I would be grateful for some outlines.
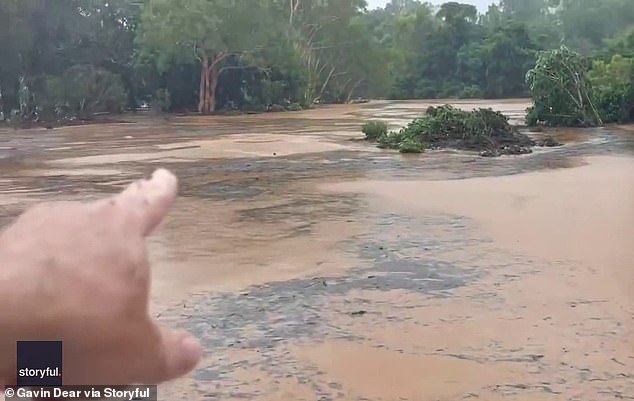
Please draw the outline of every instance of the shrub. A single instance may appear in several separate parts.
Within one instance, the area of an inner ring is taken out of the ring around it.
[[[476,99],[481,98],[483,97],[483,93],[479,86],[475,85],[470,86],[466,87],[462,90],[460,97],[464,99]]]
[[[291,103],[287,108],[288,111],[300,111],[304,109],[309,107],[303,107],[301,104],[297,103]]]
[[[424,152],[425,146],[417,139],[409,137],[403,140],[399,146],[399,153],[420,153]]]
[[[274,104],[270,106],[269,109],[270,112],[280,112],[285,111],[285,108],[282,106],[278,104]]]
[[[515,127],[510,125],[506,116],[490,109],[479,109],[472,111],[464,111],[449,105],[444,105],[437,107],[430,107],[423,117],[415,119],[398,132],[382,133],[377,140],[379,148],[396,149],[404,153],[421,152],[428,148],[451,148],[467,150],[490,150],[490,154],[518,154],[530,152],[529,147],[534,145],[533,141],[527,136],[518,132]]]
[[[377,141],[378,143],[377,147],[384,149],[399,149],[401,143],[405,138],[403,134],[402,130],[398,132],[392,132],[386,133],[380,136]]]
[[[600,112],[602,118],[605,123],[626,123],[634,121],[634,87],[631,85],[616,85],[609,87],[603,87],[597,90],[595,95],[597,106]]]
[[[45,76],[34,80],[35,94],[35,101],[37,113],[37,117],[40,121],[80,118],[87,118],[96,113],[117,113],[122,112],[127,100],[127,96],[122,82],[119,76],[90,65],[74,65],[59,76]]]
[[[153,107],[155,111],[160,112],[168,112],[171,108],[171,97],[170,92],[166,89],[160,88],[156,90],[156,91],[153,97]]]
[[[77,65],[69,69],[64,73],[62,78],[65,84],[66,90],[66,97],[71,106],[80,114],[90,114],[102,112],[114,113],[118,113],[122,111],[126,103],[127,98],[124,86],[119,76],[108,71],[85,65]]]
[[[362,126],[362,131],[365,135],[365,139],[369,141],[376,141],[382,136],[387,134],[388,128],[387,124],[381,121],[368,121]]]
[[[594,62],[591,70],[588,74],[594,88],[595,100],[603,121],[607,123],[623,123],[634,121],[634,58],[625,58],[619,55],[615,55],[608,64],[601,60]]]

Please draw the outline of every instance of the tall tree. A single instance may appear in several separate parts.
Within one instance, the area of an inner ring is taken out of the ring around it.
[[[634,5],[631,0],[561,0],[557,13],[558,20],[560,21],[562,34],[567,45],[586,55],[590,55],[603,48],[605,39],[616,35],[634,25]]]
[[[148,0],[141,15],[141,28],[137,38],[144,57],[153,57],[161,68],[165,69],[173,61],[197,61],[200,66],[200,77],[198,111],[206,115],[216,110],[216,95],[219,77],[223,70],[223,63],[231,56],[243,56],[258,50],[262,43],[263,33],[268,26],[269,7],[270,2],[259,0]]]
[[[321,99],[334,78],[350,74],[343,62],[342,55],[349,61],[350,51],[363,41],[369,40],[369,36],[363,37],[358,36],[360,26],[355,27],[352,23],[354,17],[359,15],[366,6],[365,0],[325,0],[321,1],[301,0],[289,0],[290,4],[288,22],[289,22],[288,37],[300,57],[303,61],[307,72],[308,83],[304,97],[304,103],[309,105]],[[357,58],[355,62],[361,61]]]
[[[136,93],[137,89],[134,58],[135,51],[134,42],[142,5],[141,0],[93,0],[89,2],[79,2],[79,12],[82,17],[83,28],[77,36],[72,53],[74,62],[80,64],[89,64],[99,67],[119,76],[124,84],[128,95],[128,105],[132,107],[136,106]]]
[[[534,103],[527,116],[527,121],[530,125],[543,124],[556,126],[560,125],[569,126],[592,126],[602,124],[599,112],[594,105],[592,87],[587,76],[586,59],[576,52],[563,46],[559,49],[541,52],[534,68],[527,73],[527,80]]]

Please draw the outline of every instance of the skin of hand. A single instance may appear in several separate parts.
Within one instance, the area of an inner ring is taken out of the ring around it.
[[[190,334],[161,327],[149,314],[150,269],[144,240],[160,223],[174,202],[177,194],[177,178],[166,170],[160,169],[149,179],[137,181],[115,196],[91,202],[52,202],[39,204],[28,210],[0,234],[0,384],[14,385],[16,376],[16,340],[63,340],[63,381],[65,385],[109,385],[156,384],[180,377],[194,369],[201,357],[202,350],[199,342]]]

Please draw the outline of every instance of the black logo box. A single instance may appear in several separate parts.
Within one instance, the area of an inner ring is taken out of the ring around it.
[[[62,341],[17,341],[17,369],[16,373],[18,386],[62,386],[62,378],[63,346]]]

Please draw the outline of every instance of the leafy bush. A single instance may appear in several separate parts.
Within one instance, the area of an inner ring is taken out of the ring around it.
[[[601,115],[602,120],[607,123],[623,123],[634,121],[634,58],[625,58],[619,55],[614,55],[609,63],[606,63],[602,60],[595,61],[588,75],[593,86],[597,107]]]
[[[272,112],[281,112],[285,111],[285,108],[281,105],[277,104],[273,104],[269,107],[269,111]]]
[[[462,91],[460,98],[465,99],[476,99],[481,98],[483,97],[483,93],[479,86],[475,85],[470,85],[472,86],[465,87]]]
[[[387,124],[381,121],[368,121],[362,126],[362,131],[365,135],[366,140],[375,141],[379,138],[384,135],[388,133],[388,128]]]
[[[264,79],[260,81],[260,87],[262,102],[266,104],[273,104],[280,101],[285,98],[285,86],[283,82],[277,81],[272,81],[268,79]]]
[[[424,152],[425,146],[417,139],[409,137],[404,139],[399,146],[399,153],[420,153]]]
[[[450,82],[445,82],[442,88],[438,94],[438,97],[442,99],[446,99],[459,98],[463,92],[463,83],[454,81],[448,81]]]
[[[35,94],[37,113],[37,117],[40,121],[56,119],[87,118],[96,113],[117,113],[122,112],[127,100],[127,96],[120,77],[105,70],[99,69],[89,65],[77,65],[68,69],[60,76],[44,76],[37,80]]]
[[[415,119],[400,131],[381,134],[378,139],[378,148],[397,149],[402,152],[421,152],[428,148],[450,148],[468,150],[489,150],[492,155],[507,154],[521,154],[530,152],[530,147],[535,143],[527,136],[520,133],[508,123],[508,118],[502,114],[489,109],[479,109],[472,111],[464,111],[449,105],[445,105],[437,107],[429,107],[423,117]]]
[[[38,92],[38,118],[46,121],[72,119],[73,115],[66,97],[66,85],[64,81],[61,77],[53,76],[46,76],[43,80],[43,90]]]
[[[595,94],[597,105],[603,121],[607,123],[626,123],[634,121],[634,87],[631,85],[615,85],[610,87],[604,87],[597,89]]]
[[[115,113],[119,113],[123,111],[127,98],[124,86],[119,76],[108,71],[85,65],[77,65],[67,70],[63,75],[63,79],[66,86],[66,95],[69,102],[74,109],[80,114],[89,114],[102,112]]]
[[[171,95],[168,89],[158,88],[153,97],[153,107],[155,111],[166,112],[171,109]]]
[[[308,108],[307,106],[305,107],[299,103],[291,103],[286,109],[286,110],[291,111],[300,111],[304,109],[304,108]]]
[[[377,141],[379,148],[386,149],[399,149],[401,144],[406,138],[402,130],[398,132],[393,132],[386,133],[380,136]]]

